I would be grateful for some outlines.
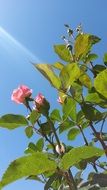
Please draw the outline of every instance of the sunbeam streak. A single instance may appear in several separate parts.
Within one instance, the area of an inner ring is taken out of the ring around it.
[[[17,53],[14,51],[20,51],[21,53],[22,54],[30,61],[40,62],[40,59],[36,56],[28,49],[17,40],[3,28],[1,26],[0,29],[0,45],[2,45],[7,51],[15,56],[14,53]]]

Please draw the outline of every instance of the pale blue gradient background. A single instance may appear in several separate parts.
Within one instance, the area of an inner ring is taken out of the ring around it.
[[[56,102],[57,96],[56,92],[33,67],[29,61],[36,61],[37,63],[38,59],[42,62],[48,63],[52,63],[57,60],[57,56],[54,54],[52,46],[57,43],[62,43],[60,36],[64,34],[65,32],[64,24],[66,23],[71,25],[74,29],[80,22],[83,23],[85,33],[86,31],[97,35],[102,38],[102,40],[99,45],[96,46],[95,51],[99,53],[103,57],[103,52],[107,52],[107,0],[0,0],[0,26],[4,28],[8,32],[17,40],[34,54],[36,58],[35,59],[30,56],[21,50],[16,46],[16,47],[7,40],[2,38],[0,34],[0,114],[13,113],[27,114],[27,112],[23,106],[14,104],[10,99],[11,94],[13,89],[17,87],[20,84],[25,84],[32,88],[34,92],[33,95],[35,96],[38,92],[42,92],[50,102],[51,99],[52,109],[59,104]],[[9,131],[1,128],[0,131],[0,175],[1,177],[4,171],[7,167],[10,161],[22,155],[28,143],[32,140],[35,142],[37,138],[36,136],[29,140],[25,136],[23,128],[17,129],[13,131]],[[20,180],[16,182],[5,187],[4,190],[42,190],[43,186],[39,182],[31,181]],[[64,136],[62,138],[64,141]]]

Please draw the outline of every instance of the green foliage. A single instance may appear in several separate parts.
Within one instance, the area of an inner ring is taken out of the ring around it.
[[[27,126],[28,125],[28,121],[27,120],[24,116],[20,115],[11,114],[7,114],[3,116],[0,118],[0,127],[6,128],[10,130],[23,126]]]
[[[74,140],[76,137],[80,132],[80,130],[78,128],[74,127],[72,127],[68,133],[68,140]]]
[[[72,166],[78,163],[83,160],[87,159],[88,158],[92,158],[94,156],[100,156],[104,154],[104,151],[98,148],[94,147],[87,146],[83,146],[83,147],[74,148],[70,151],[64,155],[61,161],[61,166],[63,169],[67,169]]]
[[[64,44],[55,45],[54,50],[61,60],[62,61],[57,61],[51,65],[49,64],[34,64],[34,66],[50,83],[53,87],[57,89],[59,98],[58,99],[62,109],[58,108],[51,109],[50,104],[47,99],[39,97],[38,102],[35,102],[35,111],[32,107],[32,102],[35,101],[32,95],[29,97],[25,97],[26,102],[23,103],[29,113],[27,118],[21,115],[8,114],[1,117],[0,120],[0,126],[11,130],[19,127],[24,126],[26,136],[29,138],[34,134],[39,135],[37,142],[30,142],[24,152],[27,155],[17,159],[10,164],[3,176],[1,180],[0,187],[1,188],[8,184],[24,177],[27,179],[40,181],[45,184],[43,189],[48,190],[50,189],[55,190],[95,190],[100,189],[102,190],[107,187],[107,163],[104,156],[105,154],[107,157],[107,133],[105,124],[107,116],[107,110],[103,110],[107,108],[107,53],[104,54],[103,60],[103,64],[96,64],[92,62],[99,57],[98,55],[92,52],[93,45],[100,41],[99,37],[89,34],[83,32],[81,24],[76,29],[77,34],[75,37],[75,32],[69,25],[65,24],[65,27],[67,31],[67,35],[63,36]],[[78,139],[81,143],[81,147],[77,147],[76,143]],[[84,174],[82,177],[82,173],[87,173],[88,178],[84,180]],[[86,170],[88,165],[91,165],[92,170]],[[74,171],[71,167],[75,167],[76,175],[74,175]],[[69,140],[72,141],[73,145],[69,144]],[[64,136],[59,137],[62,132]],[[90,136],[86,134],[90,133]]]
[[[21,178],[26,177],[29,175],[37,175],[47,171],[54,171],[56,169],[56,165],[54,161],[51,161],[49,160],[47,155],[46,154],[37,152],[38,153],[35,153],[31,155],[22,157],[17,159],[10,164],[3,176],[1,182],[1,187],[3,187],[9,184],[10,183],[15,181]]]
[[[65,120],[68,118],[66,117],[71,117],[71,119],[75,121],[76,119],[76,103],[74,99],[73,101],[73,99],[69,97],[70,98],[67,98],[63,105],[63,119]]]
[[[25,133],[28,138],[32,137],[33,133],[33,129],[32,126],[28,126],[25,130]]]
[[[71,56],[69,51],[66,47],[66,46],[62,44],[60,45],[54,45],[54,50],[57,55],[63,60],[67,62],[71,62]]]
[[[32,125],[34,125],[36,123],[40,116],[40,114],[37,110],[33,110],[30,115],[29,119]]]
[[[107,69],[105,69],[105,70],[99,73],[95,79],[94,84],[95,87],[98,92],[106,98],[107,98]]]
[[[41,72],[46,79],[50,82],[52,86],[58,89],[59,89],[61,84],[59,79],[54,72],[51,65],[47,64],[34,64],[34,65],[36,68],[37,69]]]
[[[80,75],[80,70],[77,64],[78,63],[71,63],[73,64],[68,64],[65,66],[63,68],[60,73],[60,78],[62,85],[62,89],[68,89],[68,87],[70,87],[76,79],[78,79]]]

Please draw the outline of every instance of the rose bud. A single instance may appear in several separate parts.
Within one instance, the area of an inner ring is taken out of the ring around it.
[[[60,144],[61,147],[58,146],[60,145],[56,145],[55,149],[58,154],[60,155],[65,153],[65,148],[63,144]]]
[[[30,97],[32,94],[32,89],[30,89],[26,86],[25,85],[21,85],[16,89],[14,89],[12,95],[11,96],[11,100],[19,104],[25,103],[24,104],[26,103],[25,99]]]
[[[41,93],[40,93],[36,96],[35,100],[36,108],[38,111],[39,112],[46,116],[47,115],[50,108],[50,107],[49,103]]]
[[[57,103],[58,101],[61,105],[62,104],[65,102],[61,99],[60,95],[57,100]]]

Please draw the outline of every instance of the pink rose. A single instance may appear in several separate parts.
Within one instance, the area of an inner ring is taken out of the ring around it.
[[[36,96],[35,101],[38,105],[43,105],[44,103],[45,97],[40,93]]]
[[[30,97],[32,94],[32,89],[30,89],[26,86],[25,85],[21,85],[16,89],[14,89],[12,94],[11,99],[12,100],[17,103],[20,104],[25,102],[25,98]]]
[[[64,103],[62,99],[60,98],[62,97],[58,97],[57,102],[60,102],[58,103],[63,104]]]

